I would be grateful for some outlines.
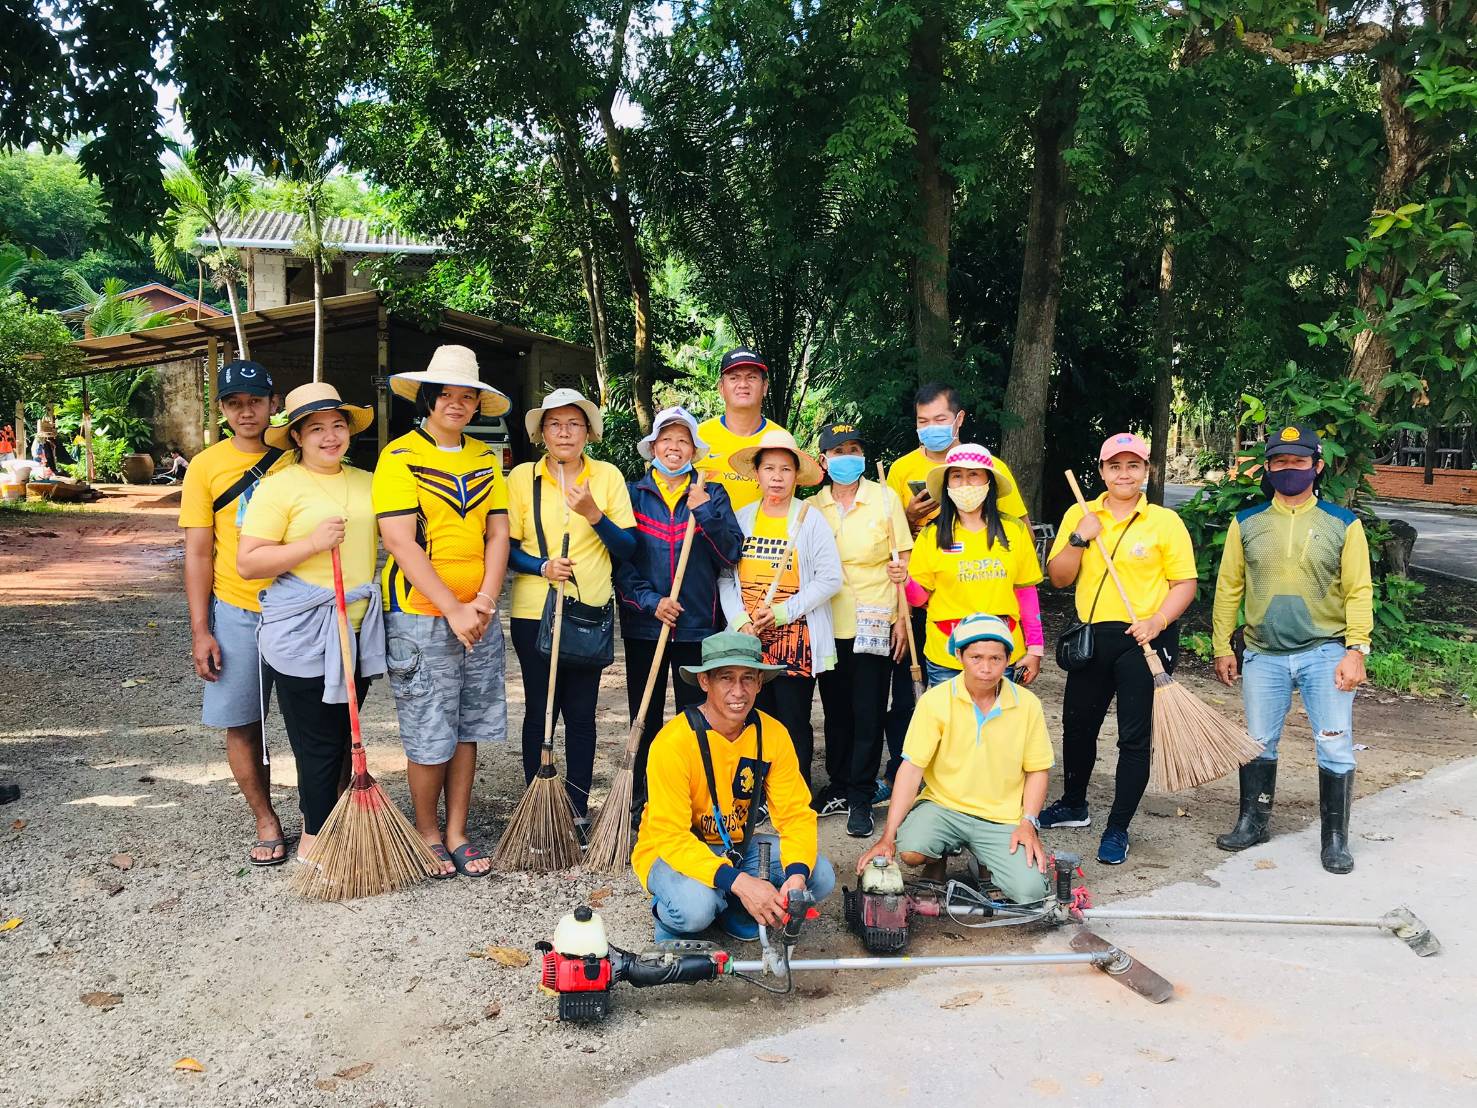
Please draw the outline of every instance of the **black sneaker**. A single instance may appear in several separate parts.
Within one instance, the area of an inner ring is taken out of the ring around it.
[[[846,814],[850,812],[849,800],[845,797],[831,797],[824,800],[817,810],[818,817],[823,817]]]
[[[848,836],[858,838],[870,838],[874,832],[874,821],[870,809],[863,807],[854,807],[849,810],[846,829]]]
[[[1086,804],[1079,807],[1072,807],[1059,800],[1043,809],[1039,816],[1041,829],[1088,827],[1091,822],[1089,810]]]

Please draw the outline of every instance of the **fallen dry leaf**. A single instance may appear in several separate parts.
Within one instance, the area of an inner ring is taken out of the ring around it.
[[[375,1067],[373,1062],[362,1062],[339,1071],[335,1071],[334,1076],[345,1080],[354,1080],[370,1072]]]
[[[486,1005],[484,1009],[484,1019],[490,1020],[495,1019],[501,1014],[501,1006],[499,1002],[494,1001]]]
[[[114,883],[106,886],[103,890],[111,897],[117,895],[124,891],[125,886],[120,883]]]
[[[1139,1054],[1149,1060],[1159,1062],[1166,1062],[1173,1061],[1175,1056],[1158,1050],[1153,1048],[1140,1048],[1138,1052]]]
[[[109,864],[120,871],[126,871],[131,869],[134,865],[134,859],[130,854],[124,853],[119,853],[112,855],[109,859]]]
[[[1100,1086],[1103,1082],[1103,1077],[1101,1073],[1094,1072],[1087,1075],[1082,1078],[1082,1083],[1090,1087],[1095,1087]]]
[[[591,892],[587,899],[589,905],[593,908],[600,908],[604,906],[604,902],[612,895],[613,889],[609,886],[603,886]]]
[[[755,1059],[765,1063],[778,1064],[788,1063],[791,1059],[787,1056],[776,1054],[767,1054],[763,1053],[754,1055]]]
[[[99,991],[94,991],[81,994],[80,998],[81,1002],[87,1005],[108,1011],[122,1003],[123,999],[121,994]]]
[[[1190,814],[1189,810],[1183,807],[1177,807],[1175,813],[1176,817],[1189,817]]]
[[[411,992],[417,987],[421,980],[420,975],[412,978],[405,992],[407,994]]]
[[[1031,1082],[1031,1088],[1042,1095],[1054,1096],[1061,1093],[1062,1087],[1058,1081],[1048,1078],[1039,1078]]]
[[[23,819],[15,819],[11,825],[11,830],[16,831],[23,830],[27,825],[27,821]]]
[[[148,682],[149,678],[143,677],[141,678],[132,678],[125,680],[121,683],[121,688],[130,688],[138,686]]]
[[[319,1090],[324,1091],[334,1091],[338,1086],[338,1081],[333,1078],[318,1079],[314,1083],[314,1087]]]
[[[21,925],[22,921],[21,917],[13,917],[0,924],[0,932],[6,932],[14,929]]]
[[[1277,868],[1275,861],[1268,859],[1259,859],[1254,864],[1254,868],[1258,870],[1272,870]]]
[[[189,1072],[200,1073],[205,1072],[205,1067],[197,1060],[191,1057],[182,1057],[175,1062],[173,1066],[173,1070]]]
[[[959,993],[940,1004],[941,1009],[958,1009],[972,1004],[983,998],[983,992],[972,990]]]
[[[1426,771],[1422,770],[1409,770],[1404,772],[1404,776],[1407,778],[1416,779],[1424,777]]]
[[[482,956],[494,961],[505,967],[516,968],[528,965],[530,958],[529,953],[516,948],[497,946],[488,946]]]

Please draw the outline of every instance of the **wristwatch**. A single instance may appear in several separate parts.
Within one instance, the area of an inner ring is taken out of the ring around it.
[[[1073,547],[1084,549],[1088,548],[1091,544],[1089,540],[1082,538],[1075,530],[1068,536],[1068,544]]]
[[[1365,643],[1357,644],[1346,644],[1346,650],[1355,651],[1366,657],[1371,653],[1371,648],[1369,644]]]
[[[1028,814],[1024,814],[1022,818],[1030,822],[1035,829],[1039,832],[1041,828],[1039,817]]]

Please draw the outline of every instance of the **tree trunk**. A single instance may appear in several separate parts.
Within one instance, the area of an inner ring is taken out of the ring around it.
[[[234,280],[228,278],[225,282],[226,291],[240,358],[247,361],[250,357],[249,348],[245,335],[241,319],[241,312]],[[220,227],[216,224],[212,224],[211,228],[215,238],[218,254],[223,255],[225,248]]]
[[[1028,509],[1033,516],[1039,514],[1044,463],[1044,434],[1054,349],[1054,335],[1061,290],[1060,266],[1070,189],[1063,152],[1075,122],[1077,107],[1075,90],[1064,81],[1052,88],[1032,119],[1034,166],[1014,345],[1004,408],[1015,421],[1002,435],[1001,452],[1013,470]]]
[[[555,162],[561,174],[571,207],[575,213],[575,234],[580,260],[582,283],[587,302],[601,407],[607,403],[609,356],[607,325],[603,302],[604,289],[599,268],[596,243],[594,213],[587,190],[583,187],[572,168],[570,156],[556,145],[554,151]]]
[[[1150,445],[1151,451],[1151,472],[1148,488],[1148,499],[1152,504],[1163,505],[1170,432],[1173,389],[1175,335],[1174,289],[1175,273],[1175,213],[1172,208],[1165,221],[1157,293],[1155,368]]]
[[[315,260],[313,273],[314,279],[314,334],[313,357],[313,379],[314,383],[323,381],[324,353],[323,349],[324,337],[322,270]]]
[[[953,329],[948,300],[948,281],[953,182],[941,164],[934,113],[943,80],[946,21],[936,5],[929,5],[909,44],[908,123],[915,135],[914,156],[917,194],[914,217],[916,242],[909,268],[912,330],[920,382],[945,377],[954,354]]]

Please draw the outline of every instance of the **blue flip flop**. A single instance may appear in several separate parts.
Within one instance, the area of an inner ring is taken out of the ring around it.
[[[442,843],[427,844],[432,853],[440,862],[451,862],[456,867],[455,860]],[[448,880],[456,877],[460,867],[451,871],[439,872],[430,875],[433,880]]]
[[[450,858],[456,868],[457,873],[470,878],[484,878],[489,876],[491,872],[490,868],[481,872],[472,871],[468,868],[468,863],[475,860],[480,860],[486,857],[486,853],[468,842],[450,852]]]

